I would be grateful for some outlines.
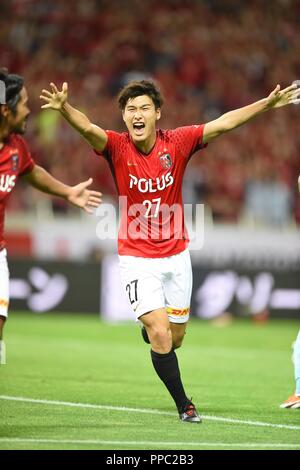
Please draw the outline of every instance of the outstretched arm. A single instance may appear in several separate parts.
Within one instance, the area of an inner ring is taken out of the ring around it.
[[[207,143],[216,137],[224,133],[236,128],[257,116],[270,109],[285,106],[299,100],[300,94],[300,88],[297,88],[296,83],[280,91],[280,84],[272,91],[268,97],[260,100],[247,106],[228,112],[217,119],[204,125],[203,143]]]
[[[50,83],[51,91],[43,89],[40,98],[47,103],[41,106],[42,109],[51,109],[58,110],[62,115],[70,124],[73,127],[84,137],[93,148],[100,152],[104,151],[107,141],[107,135],[105,131],[96,125],[91,123],[87,116],[70,105],[67,100],[68,96],[68,85],[65,81],[60,92],[54,83]]]
[[[64,184],[49,174],[46,170],[36,164],[32,171],[24,176],[28,183],[37,189],[50,195],[62,197],[74,205],[83,209],[88,213],[92,213],[92,208],[100,206],[102,193],[87,189],[93,182],[92,178],[75,186],[69,186]]]

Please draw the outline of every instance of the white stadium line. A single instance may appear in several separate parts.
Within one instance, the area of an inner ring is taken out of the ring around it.
[[[90,404],[71,402],[59,401],[53,400],[37,399],[22,397],[17,397],[4,395],[0,395],[0,400],[16,401],[39,404],[59,406],[63,406],[94,409],[105,410],[128,412],[162,415],[171,416],[177,416],[175,413],[152,409],[131,408],[115,406]],[[285,429],[296,430],[300,430],[300,425],[292,425],[268,423],[264,422],[221,417],[210,415],[201,415],[204,420],[208,420],[236,424],[243,424],[253,426],[268,427]]]
[[[185,446],[206,447],[225,447],[258,448],[296,448],[294,449],[300,448],[300,444],[288,443],[235,443],[213,442],[172,442],[150,441],[121,441],[99,440],[96,439],[92,440],[87,439],[83,440],[78,439],[74,440],[64,439],[46,439],[24,438],[0,438],[0,443],[14,443],[59,444],[69,444],[92,445],[113,445],[136,446],[134,447],[147,445],[152,446],[157,446],[161,449],[165,447]]]

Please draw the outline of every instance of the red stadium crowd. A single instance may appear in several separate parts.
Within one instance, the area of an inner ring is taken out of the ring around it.
[[[70,102],[80,108],[96,123],[107,129],[124,129],[116,98],[119,89],[131,78],[153,78],[159,83],[165,98],[161,127],[166,128],[205,122],[215,118],[223,113],[264,97],[279,83],[284,87],[300,77],[299,45],[300,41],[300,2],[295,0],[275,0],[271,2],[222,0],[125,0],[69,0],[12,0],[0,3],[0,65],[24,76],[30,97],[31,116],[27,135],[34,157],[55,176],[71,184],[90,176],[94,177],[95,186],[105,194],[115,196],[114,184],[107,163],[93,154],[90,149],[55,112],[41,112],[39,97],[41,90],[48,87],[51,80],[60,85],[64,80],[69,83]],[[296,184],[300,168],[300,106],[291,106],[264,115],[216,141],[200,154],[193,157],[186,175],[185,186],[186,202],[205,202],[214,221],[235,223],[248,218],[278,227],[300,221],[300,203]],[[41,196],[20,185],[17,195],[11,198],[11,209],[25,209],[36,202]],[[67,211],[64,204],[54,202],[55,210]]]

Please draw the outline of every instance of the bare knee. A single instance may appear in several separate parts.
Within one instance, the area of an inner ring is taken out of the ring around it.
[[[158,342],[163,342],[167,339],[169,339],[171,334],[170,329],[169,329],[165,327],[155,326],[151,326],[153,327],[148,327],[148,330],[150,330],[150,333],[153,338],[154,339]]]
[[[172,346],[171,330],[168,327],[159,325],[152,325],[147,327],[148,334],[153,350],[160,353],[166,353],[170,351]]]
[[[167,313],[164,307],[147,313],[141,316],[140,319],[144,325],[146,329],[153,351],[162,354],[168,353],[172,348],[172,334],[168,317]]]

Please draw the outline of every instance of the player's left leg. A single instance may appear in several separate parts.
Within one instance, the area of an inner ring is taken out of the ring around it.
[[[281,408],[286,408],[299,409],[300,407],[300,330],[299,330],[296,341],[295,342],[293,346],[293,361],[294,365],[295,387],[295,393],[288,398],[285,402],[280,405]]]
[[[172,345],[173,349],[176,349],[181,347],[186,331],[187,323],[188,322],[180,324],[174,323],[170,323],[170,325],[172,336]]]
[[[177,255],[169,258],[169,265],[164,277],[164,283],[163,281],[165,299],[166,301],[166,308],[171,326],[173,349],[179,348],[182,344],[186,331],[187,325],[189,318],[192,288],[192,269],[189,251],[185,250]]]
[[[3,339],[3,335],[4,325],[8,314],[9,294],[9,273],[7,264],[6,253],[5,249],[0,252],[0,365],[6,364],[6,357],[5,344]]]

